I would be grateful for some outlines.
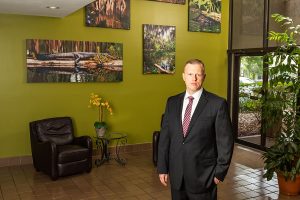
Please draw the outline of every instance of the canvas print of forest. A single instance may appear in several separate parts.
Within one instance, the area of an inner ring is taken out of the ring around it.
[[[173,74],[175,71],[175,26],[152,25],[144,24],[143,27],[143,74]]]
[[[186,0],[149,0],[152,1],[165,2],[169,3],[180,4],[185,4]]]
[[[50,40],[28,39],[26,42],[27,78],[27,82],[118,82],[123,80],[123,45],[120,43],[111,43],[101,42],[81,41],[57,40]]]
[[[189,0],[189,5],[188,30],[194,32],[210,32],[217,33],[221,32],[221,0]]]
[[[130,0],[97,0],[93,2],[86,6],[86,24],[87,26],[96,27],[108,28],[123,29],[130,29]]]

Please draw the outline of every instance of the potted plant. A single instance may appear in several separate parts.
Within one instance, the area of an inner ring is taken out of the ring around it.
[[[273,145],[263,154],[265,165],[266,172],[265,172],[264,176],[267,180],[271,180],[276,172],[277,174],[279,189],[282,194],[291,195],[298,195],[300,191],[300,145],[299,134],[300,130],[298,125],[293,129],[294,126],[293,121],[294,116],[290,113],[284,114],[283,123],[288,126],[282,128],[283,130],[281,134],[277,137],[274,145]],[[299,119],[297,123],[299,124]]]
[[[278,14],[273,14],[272,16],[278,24],[279,22],[285,30],[284,32],[269,32],[269,40],[276,41],[279,45],[274,52],[266,54],[265,58],[269,68],[268,72],[269,78],[269,83],[265,85],[264,89],[266,95],[262,104],[263,108],[263,117],[266,122],[265,130],[267,130],[275,124],[280,124],[279,132],[275,139],[275,143],[263,154],[265,164],[264,168],[267,170],[263,176],[269,180],[273,178],[275,172],[277,175],[280,193],[291,195],[298,195],[300,191],[300,131],[299,108],[299,92],[300,84],[299,80],[300,58],[300,48],[297,44],[297,35],[299,37],[300,25],[294,26],[292,19]]]
[[[99,95],[92,93],[91,92],[89,103],[89,108],[96,107],[98,110],[98,121],[95,121],[94,124],[95,129],[98,137],[103,137],[107,129],[107,123],[103,121],[103,119],[104,109],[108,110],[111,116],[112,114],[112,109],[109,104],[108,101],[104,101]]]

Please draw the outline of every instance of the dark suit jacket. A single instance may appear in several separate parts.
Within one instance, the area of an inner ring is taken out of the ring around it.
[[[193,193],[205,193],[214,184],[213,180],[216,176],[219,180],[223,181],[230,165],[233,149],[233,136],[232,127],[229,115],[226,100],[204,90],[202,94],[191,119],[186,138],[183,137],[182,122],[181,117],[184,93],[173,96],[168,99],[165,112],[160,136],[158,152],[158,161],[157,168],[159,174],[169,174],[171,185],[174,189],[180,189],[183,177],[186,190]]]

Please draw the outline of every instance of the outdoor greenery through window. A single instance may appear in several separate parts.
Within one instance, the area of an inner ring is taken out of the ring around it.
[[[238,135],[239,139],[246,140],[251,140],[251,142],[259,144],[260,140],[261,118],[261,94],[263,70],[263,56],[242,56],[240,62],[239,93],[239,102],[238,131]]]

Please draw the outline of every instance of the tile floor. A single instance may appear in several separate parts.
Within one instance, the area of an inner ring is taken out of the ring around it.
[[[32,200],[30,199],[45,200],[51,199],[60,200],[90,200],[95,199],[99,200],[103,199],[114,200],[119,199],[134,200],[138,199],[143,200],[153,199],[166,200],[170,199],[170,191],[168,187],[161,186],[158,180],[155,168],[152,163],[152,155],[151,151],[144,151],[146,152],[130,153],[123,155],[127,158],[128,164],[123,167],[119,165],[113,160],[99,167],[94,167],[91,173],[87,174],[81,174],[58,179],[57,181],[53,181],[47,176],[42,173],[35,171],[32,165],[5,167],[0,168],[0,183],[1,189],[0,200]],[[218,200],[234,200],[251,199],[255,200],[266,199],[264,200],[279,199],[283,200],[288,199],[294,200],[300,199],[300,196],[296,197],[290,197],[279,195],[277,183],[276,179],[268,181],[262,178],[263,170],[263,164],[260,153],[248,149],[241,146],[237,145],[235,149],[232,163],[225,181],[218,186]]]

